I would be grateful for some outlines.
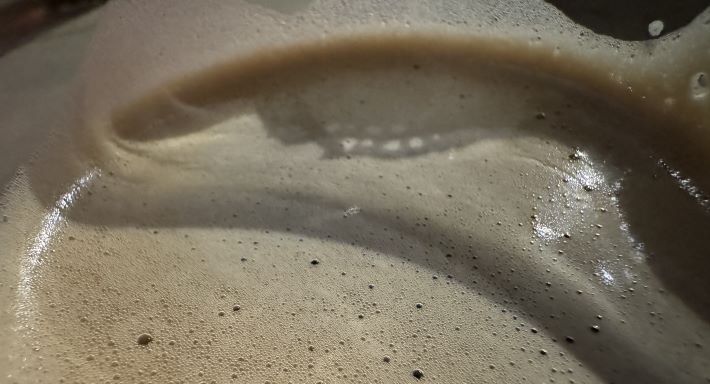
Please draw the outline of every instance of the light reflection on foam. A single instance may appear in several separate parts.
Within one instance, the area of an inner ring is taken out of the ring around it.
[[[60,230],[67,212],[75,203],[83,190],[87,188],[100,173],[98,169],[92,168],[70,186],[67,191],[58,198],[54,205],[42,220],[39,230],[28,247],[26,252],[20,264],[18,291],[18,307],[17,316],[21,326],[31,328],[30,320],[34,304],[33,299],[33,285],[37,267],[41,265],[42,261],[52,242]]]
[[[618,199],[616,195],[620,190],[623,179],[609,180],[605,177],[599,165],[586,153],[579,149],[575,149],[574,153],[570,156],[571,162],[562,188],[558,191],[553,192],[549,201],[554,204],[548,205],[533,218],[533,232],[536,237],[546,242],[551,242],[563,237],[565,233],[574,232],[575,226],[579,225],[579,219],[575,214],[584,213],[586,217],[595,211],[593,195],[586,192],[597,191],[611,197],[612,202],[618,209],[622,231],[635,251],[634,260],[641,263],[644,259],[643,246],[632,235],[618,205]],[[603,284],[609,286],[620,284],[619,277],[629,277],[630,273],[621,267],[616,260],[597,260],[595,267],[595,276]]]
[[[710,212],[710,198],[699,188],[695,185],[692,179],[683,176],[680,171],[672,168],[668,163],[661,159],[657,163],[659,167],[663,168],[676,183],[679,187],[698,202],[706,211]]]
[[[617,213],[619,221],[619,228],[634,251],[631,259],[640,264],[646,260],[645,245],[634,236],[624,215],[623,210],[620,204],[618,196],[621,194],[623,179],[618,179],[612,186],[613,193],[610,199],[612,203],[617,209]]]
[[[576,218],[571,216],[568,212],[575,212],[586,211],[592,208],[592,200],[585,190],[601,190],[608,189],[605,185],[605,179],[602,173],[597,169],[595,164],[585,152],[576,149],[574,153],[574,167],[569,173],[569,177],[565,177],[566,182],[563,189],[559,192],[552,194],[550,202],[556,202],[540,212],[533,221],[533,231],[538,238],[548,242],[561,238],[567,232],[571,232],[577,222]]]
[[[586,153],[578,149],[574,153],[580,163],[580,167],[575,171],[572,179],[569,183],[573,186],[581,187],[585,189],[600,189],[604,184],[604,178],[601,172],[596,169],[595,165]]]
[[[602,281],[605,285],[612,285],[614,281],[615,280],[613,276],[604,266],[600,266],[599,269],[599,274]]]
[[[541,223],[536,221],[533,225],[534,231],[536,236],[546,241],[550,241],[562,236],[563,234]]]

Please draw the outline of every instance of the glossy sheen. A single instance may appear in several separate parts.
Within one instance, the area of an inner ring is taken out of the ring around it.
[[[710,375],[707,262],[710,216],[701,190],[680,163],[672,141],[663,139],[673,117],[661,117],[616,94],[591,67],[560,68],[542,55],[484,41],[465,41],[437,36],[411,38],[379,36],[306,45],[224,65],[169,85],[118,111],[102,126],[78,126],[74,136],[62,138],[17,180],[7,196],[7,221],[27,228],[29,247],[3,250],[10,260],[20,254],[16,278],[5,286],[22,341],[12,347],[13,359],[3,368],[15,381],[116,382],[508,382],[700,382]]]

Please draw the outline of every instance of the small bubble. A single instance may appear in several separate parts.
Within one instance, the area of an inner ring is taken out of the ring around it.
[[[422,379],[424,376],[424,375],[423,371],[419,369],[415,369],[412,373],[413,376],[418,379]]]
[[[710,81],[705,73],[699,72],[692,76],[691,81],[691,93],[694,98],[699,99],[706,97],[710,92]]]
[[[539,332],[538,331],[536,328],[531,328],[531,330],[530,328],[531,332],[535,334]]]
[[[388,363],[392,360],[391,359],[389,356],[384,356],[383,358],[383,362]]]
[[[648,26],[648,32],[651,37],[658,37],[662,32],[664,28],[664,24],[663,21],[659,20],[655,20],[651,22],[650,22]]]
[[[225,316],[225,312],[223,311],[219,311],[218,314],[218,316]]]
[[[547,353],[548,353],[546,349],[540,349],[539,352],[541,355],[547,355]]]
[[[373,284],[369,284],[368,287],[370,289],[374,289],[375,285]]]
[[[589,328],[593,331],[592,332],[596,333],[600,332],[600,327],[597,325],[593,325]]]
[[[320,262],[318,259],[314,259],[309,262],[313,265],[317,265],[321,263]]]
[[[241,307],[240,305],[234,305],[232,309],[234,310],[232,311],[238,311],[242,308]]]
[[[419,309],[423,308],[423,304],[421,303],[417,303],[416,302],[415,307]]]
[[[546,118],[546,114],[543,112],[538,112],[535,117],[537,118],[535,119],[542,120]]]
[[[139,335],[137,339],[137,343],[141,345],[146,345],[152,341],[153,339],[153,337],[149,334],[146,333]]]
[[[575,341],[575,339],[574,338],[570,336],[566,336],[565,339],[568,343],[574,343]]]

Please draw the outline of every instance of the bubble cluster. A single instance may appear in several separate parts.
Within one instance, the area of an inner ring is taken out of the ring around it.
[[[374,41],[335,45],[329,55],[312,47],[282,58],[290,67],[265,59],[252,68],[226,68],[207,77],[229,97],[212,105],[202,99],[204,88],[170,97],[165,107],[176,115],[148,124],[170,126],[152,141],[120,134],[105,166],[112,171],[76,209],[43,263],[36,289],[36,348],[27,367],[38,368],[42,361],[56,361],[55,376],[69,382],[114,380],[128,382],[402,382],[413,380],[448,382],[655,382],[698,377],[697,366],[679,363],[696,358],[707,340],[692,312],[664,296],[666,285],[645,244],[634,237],[650,218],[632,209],[653,194],[682,201],[670,180],[651,176],[658,170],[649,150],[620,132],[645,125],[635,119],[645,113],[622,113],[582,87],[519,66],[536,60],[511,55],[505,65],[494,56],[482,60],[465,44],[423,39],[409,41],[413,46]],[[641,338],[651,346],[670,346],[679,353],[656,359],[636,342]],[[137,123],[157,111],[144,111],[124,118]],[[209,125],[187,136],[175,133],[192,125]],[[270,76],[235,76],[258,73]]]

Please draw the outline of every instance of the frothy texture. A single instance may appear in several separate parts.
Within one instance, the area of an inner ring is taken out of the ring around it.
[[[594,69],[507,46],[439,37],[380,37],[346,39],[295,47],[220,66],[167,85],[132,104],[116,110],[104,125],[80,127],[75,138],[44,157],[8,196],[16,217],[35,207],[51,207],[29,247],[36,256],[21,263],[15,298],[25,344],[13,349],[36,348],[27,362],[2,369],[20,383],[60,377],[66,382],[412,382],[698,382],[710,378],[707,259],[710,226],[699,156],[675,150],[686,137],[667,134],[672,118],[660,116],[608,85]]]

